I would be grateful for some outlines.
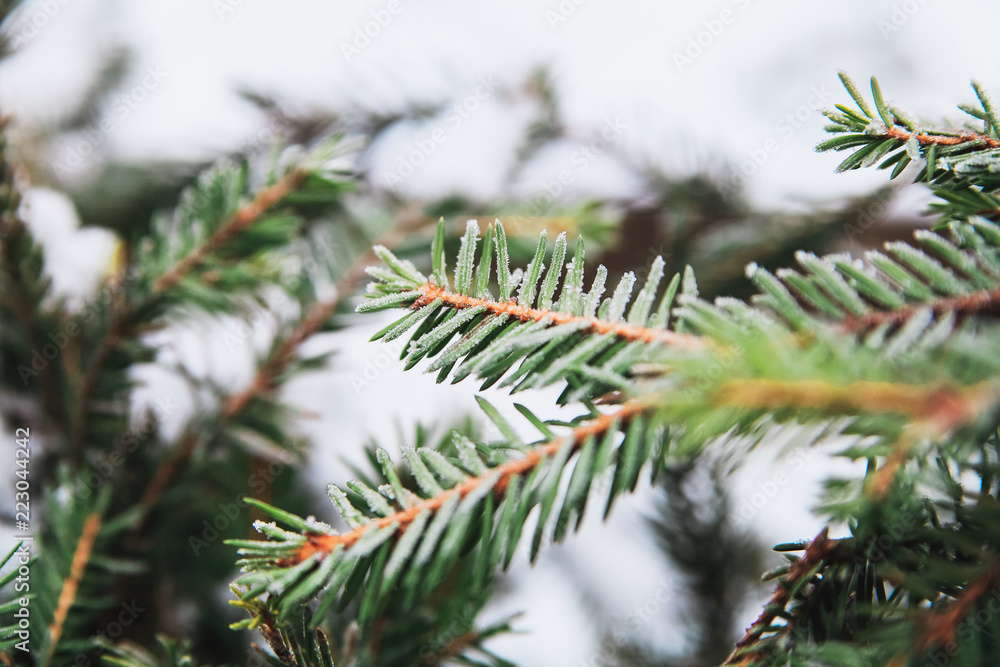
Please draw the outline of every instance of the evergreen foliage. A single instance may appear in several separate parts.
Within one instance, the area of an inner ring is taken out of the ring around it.
[[[0,381],[6,396],[4,415],[40,434],[30,480],[37,497],[30,596],[32,656],[16,651],[16,548],[0,564],[0,655],[7,664],[59,665],[77,662],[174,667],[232,661],[246,635],[227,628],[256,630],[268,648],[254,647],[253,664],[309,666],[512,665],[490,648],[489,639],[520,628],[512,617],[486,622],[479,618],[519,553],[533,562],[548,544],[566,540],[590,510],[607,517],[621,496],[649,483],[663,487],[666,500],[655,533],[686,577],[697,641],[689,660],[630,646],[617,657],[628,664],[843,665],[997,664],[1000,660],[1000,621],[993,606],[1000,592],[1000,429],[1000,338],[995,317],[1000,299],[1000,129],[993,103],[978,84],[966,126],[926,126],[888,103],[873,78],[870,99],[842,74],[854,106],[838,105],[819,151],[849,151],[839,170],[876,166],[896,178],[911,171],[936,194],[937,226],[857,259],[842,253],[794,252],[795,268],[766,268],[788,253],[788,238],[765,244],[766,226],[748,223],[740,233],[759,260],[745,270],[751,299],[702,297],[693,268],[655,259],[643,275],[587,265],[582,237],[571,242],[566,230],[525,239],[526,222],[467,223],[459,236],[442,219],[431,234],[426,214],[379,215],[352,194],[357,174],[338,161],[351,148],[339,137],[252,160],[222,160],[183,190],[176,208],[123,231],[115,266],[82,308],[71,308],[50,289],[43,249],[19,215],[22,182],[0,142]],[[326,364],[327,355],[306,356],[300,348],[313,336],[334,329],[365,274],[372,279],[357,312],[402,311],[373,340],[409,339],[401,354],[405,364],[454,383],[470,378],[514,392],[557,386],[576,418],[549,420],[515,403],[525,423],[511,424],[482,396],[478,403],[502,436],[490,442],[466,422],[442,437],[420,427],[394,457],[376,442],[354,480],[327,488],[339,525],[321,522],[296,470],[310,445],[295,433],[280,391],[291,378]],[[828,525],[816,538],[775,546],[786,562],[763,576],[777,586],[759,617],[732,649],[722,647],[758,556],[752,535],[732,530],[717,465],[710,474],[711,504],[691,495],[690,471],[743,457],[788,424],[802,424],[795,447],[837,440],[837,456],[861,464],[857,477],[826,479],[817,511]],[[260,309],[276,317],[275,337],[256,357],[253,380],[241,390],[227,390],[175,368],[202,401],[175,439],[134,425],[135,368],[160,361],[155,335],[192,322],[240,316]],[[128,639],[104,636],[120,610],[122,589],[156,600]],[[824,237],[858,212],[786,220],[791,239]],[[721,240],[702,237],[677,254],[707,262],[730,251]],[[217,583],[232,579],[234,550],[239,553],[229,610],[218,601]],[[39,356],[56,331],[66,336],[56,357]],[[292,306],[279,313],[264,297],[275,288]],[[599,214],[575,227],[601,240]],[[172,610],[185,604],[196,621],[185,625]],[[732,276],[712,275],[712,294]],[[249,523],[264,539],[245,539]],[[552,118],[538,133],[559,132]],[[435,214],[457,205],[438,201]]]
[[[255,524],[267,541],[237,541],[244,573],[237,581],[243,603],[257,599],[279,623],[314,598],[313,625],[331,608],[359,600],[357,622],[367,628],[396,594],[405,606],[428,595],[462,555],[474,561],[477,578],[507,566],[519,540],[530,539],[532,559],[547,536],[560,541],[583,514],[594,479],[605,472],[613,479],[604,514],[622,492],[633,490],[642,472],[659,481],[666,469],[743,435],[760,442],[778,423],[793,421],[826,424],[824,434],[850,438],[838,455],[868,464],[860,478],[828,480],[819,510],[832,524],[847,523],[849,536],[833,540],[826,529],[811,541],[778,546],[780,553],[804,552],[767,576],[780,582],[771,600],[727,660],[727,664],[918,664],[936,651],[953,657],[952,664],[993,664],[998,649],[997,620],[969,622],[997,589],[1000,561],[995,509],[1000,352],[994,313],[1000,288],[999,229],[987,204],[999,184],[989,168],[999,143],[992,105],[978,86],[979,108],[965,110],[984,122],[982,129],[926,129],[886,103],[874,79],[871,105],[844,74],[844,84],[858,106],[831,112],[833,138],[819,150],[854,150],[839,169],[892,165],[894,178],[914,159],[924,163],[916,179],[930,182],[941,199],[939,232],[920,231],[914,244],[894,242],[858,261],[842,254],[797,253],[798,268],[769,271],[752,264],[746,274],[760,292],[749,302],[724,298],[701,300],[690,268],[659,289],[665,264],[658,259],[634,298],[635,277],[627,274],[606,297],[606,270],[599,266],[588,283],[580,241],[571,259],[561,234],[550,252],[544,231],[526,268],[511,271],[504,227],[499,221],[485,232],[471,220],[456,257],[444,252],[444,224],[439,224],[428,275],[383,248],[375,248],[384,265],[368,270],[375,279],[359,312],[401,307],[407,313],[373,337],[390,339],[412,332],[403,356],[410,368],[424,361],[439,381],[475,376],[515,391],[566,382],[560,402],[581,401],[587,412],[568,423],[547,422],[522,409],[540,436],[528,443],[486,401],[480,402],[505,436],[500,443],[475,443],[457,436],[452,457],[427,449],[404,449],[405,466],[414,483],[405,486],[387,452],[378,452],[383,474],[377,483],[330,487],[330,497],[347,527],[345,532],[261,503],[275,521]]]

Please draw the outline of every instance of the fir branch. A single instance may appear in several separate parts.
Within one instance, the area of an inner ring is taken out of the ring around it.
[[[758,618],[748,629],[724,664],[750,666],[770,648],[760,646],[765,633],[776,633],[787,632],[791,625],[787,624],[778,629],[773,625],[776,619],[781,616],[795,593],[813,577],[824,562],[838,547],[838,541],[829,539],[828,528],[824,528],[809,544],[801,558],[792,564],[786,576],[782,577],[776,590]]]
[[[310,535],[296,554],[282,564],[286,566],[296,565],[318,554],[324,555],[332,553],[337,547],[351,547],[367,534],[396,525],[401,533],[424,512],[434,514],[453,497],[464,498],[486,484],[491,484],[494,493],[502,497],[512,477],[525,475],[553,456],[569,444],[572,451],[580,447],[587,438],[603,435],[615,424],[624,424],[637,415],[649,410],[655,404],[648,400],[632,400],[612,412],[603,414],[582,426],[574,428],[570,435],[549,441],[531,449],[522,457],[516,458],[489,471],[406,508],[342,534]]]
[[[509,441],[494,446],[476,445],[457,435],[458,461],[426,449],[403,450],[408,467],[419,488],[419,493],[402,487],[397,469],[383,449],[377,455],[386,482],[376,491],[363,482],[348,482],[349,495],[331,484],[329,494],[350,530],[341,534],[311,518],[307,520],[252,499],[246,501],[298,532],[286,531],[272,523],[256,522],[255,527],[272,541],[229,540],[247,557],[241,562],[245,573],[237,580],[240,607],[261,604],[255,600],[267,591],[266,606],[274,610],[279,621],[288,618],[303,601],[317,596],[320,601],[313,623],[319,623],[329,606],[340,596],[342,605],[349,603],[358,589],[344,581],[361,582],[367,574],[368,582],[359,611],[358,624],[369,629],[390,595],[399,595],[405,609],[427,596],[456,563],[461,546],[470,533],[479,533],[482,542],[469,588],[481,591],[497,565],[509,566],[532,507],[542,506],[532,541],[531,560],[536,557],[550,518],[557,516],[553,540],[561,540],[575,515],[578,528],[593,478],[608,468],[615,470],[605,514],[619,494],[634,489],[642,466],[663,449],[649,447],[666,434],[645,418],[658,406],[658,396],[644,396],[575,426],[567,436],[553,437],[548,427],[540,428],[548,437],[532,447]],[[557,503],[559,481],[567,468],[573,468],[568,493]],[[615,439],[623,430],[627,434],[616,448]]]
[[[438,301],[457,310],[480,308],[492,315],[504,315],[522,322],[536,322],[548,326],[571,325],[578,327],[578,331],[585,334],[610,334],[622,340],[631,342],[654,343],[695,348],[702,346],[704,341],[693,335],[621,322],[603,321],[596,317],[584,317],[554,310],[523,307],[515,301],[500,302],[462,295],[437,286],[430,282],[413,288],[422,295],[409,306],[413,311]]]
[[[68,577],[64,581],[59,596],[52,623],[49,627],[49,649],[42,665],[46,667],[51,663],[63,633],[64,626],[70,610],[76,599],[79,587],[88,563],[91,558],[96,540],[100,532],[102,521],[100,513],[92,513],[86,519],[71,561]]]
[[[484,388],[504,379],[500,386],[513,386],[513,392],[569,380],[572,386],[558,401],[597,397],[609,390],[626,390],[634,365],[652,361],[656,349],[667,345],[697,350],[704,344],[695,337],[669,328],[673,303],[681,283],[681,275],[675,275],[654,307],[664,268],[662,257],[655,259],[641,291],[632,299],[635,275],[625,274],[610,297],[604,298],[607,269],[598,266],[590,291],[584,292],[584,249],[579,238],[571,261],[565,262],[568,249],[565,235],[560,234],[550,255],[546,253],[547,235],[542,231],[535,254],[525,270],[511,272],[505,231],[499,220],[487,231],[477,263],[476,254],[480,230],[476,220],[469,220],[456,263],[454,288],[450,287],[446,269],[443,220],[439,225],[432,256],[432,281],[421,274],[411,263],[400,260],[382,246],[374,249],[387,266],[369,269],[376,281],[369,286],[370,301],[357,307],[360,313],[391,308],[407,308],[408,314],[376,334],[373,339],[392,340],[415,328],[405,356],[408,369],[423,359],[435,358],[427,370],[438,371],[438,382],[450,376],[456,382],[473,373],[484,380]],[[499,297],[494,297],[488,284],[494,268],[494,253]],[[683,291],[696,290],[691,272],[687,271]],[[546,272],[546,259],[552,263]]]
[[[313,303],[287,336],[273,347],[264,363],[258,368],[252,381],[245,389],[229,396],[222,401],[219,418],[223,428],[244,413],[253,401],[273,391],[294,358],[301,344],[320,331],[344,300],[353,294],[365,273],[364,268],[376,257],[374,251],[370,249],[356,258],[338,280],[334,288],[334,296],[330,299]],[[200,439],[197,430],[190,430],[185,435],[176,451],[158,466],[140,502],[146,513],[158,503],[163,494],[180,472],[190,463]],[[399,242],[409,231],[424,224],[423,218],[416,218],[396,223],[378,239],[384,245],[392,246]]]
[[[186,431],[176,449],[158,465],[145,490],[139,503],[144,512],[144,516],[157,504],[166,490],[177,476],[188,464],[193,456],[201,437],[196,429]]]
[[[339,290],[337,296],[330,300],[315,303],[284,340],[272,352],[264,364],[259,367],[251,384],[245,389],[229,397],[224,401],[220,417],[227,421],[244,411],[253,399],[273,390],[280,376],[292,361],[296,352],[303,342],[319,331],[335,312],[344,295]]]
[[[883,132],[874,132],[869,135],[878,138],[892,138],[905,143],[912,138],[922,146],[936,145],[941,146],[959,146],[968,144],[975,148],[980,148],[984,146],[991,148],[1000,148],[1000,140],[988,135],[968,130],[941,130],[932,134],[926,132],[912,131],[900,126],[885,127]]]
[[[837,136],[816,146],[819,151],[842,151],[855,149],[837,168],[838,172],[877,165],[881,169],[892,167],[891,178],[895,178],[913,161],[923,159],[924,164],[914,180],[953,185],[957,179],[966,187],[971,185],[986,191],[1000,187],[1000,179],[995,175],[996,151],[1000,146],[996,128],[993,124],[995,113],[988,98],[978,84],[972,84],[980,103],[980,108],[960,106],[964,111],[985,123],[982,133],[973,129],[952,127],[925,129],[885,103],[877,80],[872,76],[871,89],[877,113],[873,113],[853,82],[845,73],[841,73],[841,80],[858,107],[858,111],[837,104],[837,110],[823,112],[834,123],[825,129]]]
[[[113,315],[111,325],[102,337],[85,370],[76,392],[76,407],[71,425],[71,451],[78,462],[82,462],[85,451],[88,429],[88,420],[92,407],[96,385],[99,381],[109,359],[125,340],[133,335],[123,319]]]
[[[154,293],[161,293],[176,285],[193,269],[209,257],[227,246],[231,241],[244,232],[272,208],[280,203],[291,193],[303,184],[310,173],[306,168],[297,167],[271,185],[259,191],[252,201],[242,206],[225,222],[199,247],[154,281],[153,286]]]
[[[340,305],[356,291],[360,282],[366,274],[365,267],[378,258],[375,249],[369,248],[355,259],[339,277],[334,287],[334,295],[330,300],[316,302],[299,322],[278,348],[274,349],[255,375],[254,379],[246,389],[226,399],[222,412],[223,419],[230,419],[244,410],[253,399],[274,389],[278,378],[289,365],[296,351],[304,341],[319,332]],[[425,220],[419,216],[400,220],[380,236],[375,245],[387,248],[394,247],[411,232],[425,225]]]

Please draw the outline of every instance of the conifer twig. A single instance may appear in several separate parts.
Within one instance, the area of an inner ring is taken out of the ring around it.
[[[123,324],[123,320],[115,316],[107,332],[101,340],[98,347],[86,368],[79,386],[73,420],[70,426],[72,430],[71,439],[72,454],[81,462],[83,458],[87,425],[93,393],[105,364],[112,353],[129,334]]]
[[[180,282],[192,269],[209,255],[221,249],[302,184],[309,173],[302,167],[295,169],[272,185],[262,190],[248,203],[242,206],[225,222],[195,251],[176,264],[173,268],[157,278],[153,285],[154,294],[162,293]],[[124,325],[128,314],[122,312],[115,317],[86,370],[79,394],[73,426],[73,450],[81,455],[93,389],[110,354],[131,334]]]
[[[968,130],[958,130],[944,134],[930,134],[923,132],[912,132],[904,127],[897,126],[886,128],[884,132],[872,136],[897,139],[906,142],[913,136],[922,146],[931,145],[937,145],[952,146],[969,143],[981,144],[993,148],[1000,148],[1000,141],[988,135]]]
[[[146,513],[153,508],[162,496],[166,489],[175,477],[187,464],[193,455],[200,438],[197,430],[188,430],[183,437],[179,446],[172,454],[161,462],[156,469],[140,501],[140,505]],[[137,523],[137,530],[141,523]]]
[[[49,650],[42,667],[48,667],[51,661],[60,638],[70,609],[75,599],[88,562],[91,557],[96,539],[100,531],[102,522],[100,514],[94,513],[88,516],[85,522],[71,562],[69,575],[63,582],[53,620],[50,626]]]
[[[375,521],[368,522],[348,532],[339,534],[309,534],[297,553],[281,565],[288,566],[299,563],[318,553],[329,554],[339,545],[350,547],[368,532],[397,524],[402,532],[424,511],[437,512],[447,500],[456,495],[463,498],[499,473],[499,478],[493,488],[495,493],[502,496],[511,478],[529,472],[544,461],[558,452],[569,442],[574,449],[580,447],[587,438],[604,433],[616,423],[624,423],[651,409],[656,403],[654,397],[643,397],[626,402],[613,412],[606,413],[575,428],[567,436],[552,439],[528,451],[523,457],[514,459],[489,470],[485,473]]]
[[[847,316],[842,325],[843,329],[850,332],[864,332],[885,324],[895,326],[903,324],[920,311],[929,310],[936,315],[952,312],[960,315],[1000,311],[1000,287],[990,290],[981,290],[959,296],[937,299],[917,304],[904,306],[893,310],[868,312],[860,316]]]
[[[584,331],[588,333],[603,334],[611,333],[624,340],[651,343],[662,343],[684,347],[695,348],[701,347],[705,343],[702,339],[693,335],[680,333],[666,329],[658,329],[632,324],[605,321],[594,317],[585,317],[547,309],[541,309],[522,306],[515,301],[502,302],[468,296],[449,291],[429,282],[414,289],[422,295],[410,306],[414,311],[439,299],[444,303],[456,309],[483,307],[485,311],[495,315],[505,314],[523,322],[549,320],[554,326],[584,322],[589,326]]]
[[[245,231],[269,210],[280,202],[304,182],[309,173],[307,169],[300,167],[291,171],[273,184],[258,192],[254,199],[237,209],[229,219],[225,222],[195,251],[158,278],[153,285],[153,293],[161,293],[177,284],[198,264],[204,261],[206,257],[223,248],[238,235]]]
[[[365,275],[365,268],[377,255],[369,249],[357,258],[336,282],[334,297],[328,300],[315,303],[297,324],[291,333],[269,356],[265,362],[257,371],[253,380],[248,387],[224,400],[220,412],[220,419],[224,422],[230,421],[244,411],[253,399],[274,389],[277,379],[286,368],[303,342],[315,334],[332,315],[343,301],[352,294],[358,283]],[[172,481],[186,466],[193,455],[199,441],[198,434],[192,431],[185,436],[175,453],[160,463],[140,504],[148,511],[155,505]],[[387,246],[395,245],[407,233],[425,222],[423,218],[415,218],[393,226],[378,241]]]

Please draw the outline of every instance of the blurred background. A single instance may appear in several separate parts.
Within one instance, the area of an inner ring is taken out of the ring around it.
[[[23,3],[3,26],[11,50],[0,63],[0,107],[12,117],[10,142],[29,179],[23,214],[43,243],[55,290],[72,301],[85,299],[112,264],[117,235],[174,203],[181,188],[218,157],[265,152],[278,142],[309,142],[332,131],[345,133],[361,186],[352,204],[355,220],[442,216],[457,231],[468,216],[520,224],[528,237],[543,227],[583,232],[612,274],[645,269],[659,253],[674,272],[692,264],[704,295],[749,295],[742,271],[751,259],[776,267],[791,265],[794,249],[860,251],[921,227],[928,193],[920,186],[886,186],[886,174],[868,170],[834,174],[841,156],[812,152],[824,137],[821,110],[848,99],[836,77],[840,68],[862,81],[876,74],[890,102],[927,119],[959,116],[954,104],[973,100],[970,78],[1000,92],[999,50],[974,30],[1000,21],[1000,6],[983,0],[868,2],[849,0],[833,6],[779,0],[665,1],[551,0],[503,3],[391,0],[345,3],[242,0],[36,0]],[[606,527],[592,514],[579,534],[546,550],[534,568],[521,557],[485,614],[495,619],[520,610],[522,634],[499,637],[490,646],[524,665],[668,664],[673,655],[701,665],[728,653],[728,640],[751,622],[769,591],[752,583],[760,570],[778,561],[765,553],[770,544],[814,536],[821,524],[809,513],[817,481],[831,472],[821,450],[780,458],[783,446],[810,441],[811,435],[791,430],[783,442],[768,443],[721,483],[715,470],[676,471],[690,488],[686,495],[645,487],[617,507]],[[283,394],[313,444],[308,475],[320,495],[327,482],[346,480],[370,437],[392,451],[418,423],[447,425],[462,413],[476,415],[473,386],[440,386],[418,372],[402,374],[397,347],[366,342],[390,317],[346,315],[339,330],[310,340],[310,350],[334,352],[326,368],[294,380]],[[252,376],[252,350],[268,339],[267,323],[235,320],[165,331],[162,355],[225,387],[240,387]],[[161,404],[159,428],[171,438],[192,415],[198,399],[161,363],[142,368],[133,408],[137,418]],[[523,399],[544,417],[555,417],[552,391]],[[733,570],[722,582],[702,576],[707,566]],[[514,412],[504,394],[487,392],[505,414]],[[691,610],[691,590],[710,602]]]

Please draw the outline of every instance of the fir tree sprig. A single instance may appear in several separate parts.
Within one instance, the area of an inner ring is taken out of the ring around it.
[[[570,386],[559,401],[595,397],[604,392],[628,387],[627,373],[633,364],[650,361],[645,353],[653,343],[697,348],[703,343],[694,337],[668,328],[671,307],[682,283],[680,274],[674,276],[660,300],[655,299],[663,273],[663,259],[655,259],[645,284],[632,300],[635,275],[626,273],[610,297],[604,298],[607,270],[599,266],[589,291],[584,291],[584,253],[581,239],[571,260],[564,264],[568,248],[565,235],[560,235],[548,259],[546,235],[541,233],[536,251],[527,269],[511,272],[505,230],[499,221],[488,229],[477,264],[476,255],[480,230],[476,221],[469,221],[457,260],[454,287],[449,286],[443,240],[444,224],[439,224],[433,252],[433,275],[428,280],[410,263],[397,258],[385,248],[374,249],[388,267],[369,270],[378,281],[371,286],[370,300],[358,307],[359,313],[408,306],[412,312],[374,335],[373,340],[391,340],[417,328],[403,356],[409,368],[426,358],[436,357],[427,371],[438,371],[438,383],[451,376],[455,383],[473,373],[483,379],[483,389],[498,382],[517,391],[570,380]],[[499,298],[489,291],[495,251]],[[682,291],[696,290],[689,272]],[[511,367],[524,360],[515,371]],[[551,267],[545,272],[547,258]]]
[[[476,557],[476,578],[468,585],[479,589],[497,566],[508,567],[516,551],[526,518],[533,507],[540,506],[541,515],[531,543],[531,559],[535,559],[551,517],[555,519],[553,540],[561,540],[574,521],[578,528],[594,477],[612,468],[614,477],[605,510],[606,515],[618,494],[635,487],[641,470],[652,455],[651,444],[664,436],[646,414],[655,401],[637,400],[575,426],[567,436],[549,438],[532,445],[509,441],[491,445],[475,444],[456,434],[457,457],[446,457],[426,448],[403,450],[407,466],[418,487],[403,488],[395,466],[383,449],[378,452],[384,482],[376,490],[360,481],[348,483],[346,492],[331,484],[329,495],[350,530],[340,534],[313,519],[304,519],[256,501],[250,501],[292,530],[257,521],[256,528],[272,539],[268,542],[230,541],[240,548],[244,573],[237,581],[243,602],[267,594],[266,602],[279,619],[289,617],[305,599],[320,598],[315,622],[320,623],[324,611],[339,600],[342,607],[359,594],[358,587],[367,579],[359,611],[359,623],[367,628],[398,583],[405,585],[407,607],[429,593],[454,564],[465,541],[476,535],[482,543]],[[566,497],[558,501],[559,482],[570,460],[575,460]],[[540,426],[543,433],[552,434],[548,426]],[[620,444],[617,435],[626,433]]]
[[[49,497],[46,510],[47,527],[36,540],[37,555],[32,564],[33,612],[30,619],[33,653],[38,656],[40,665],[56,665],[75,658],[79,653],[95,649],[98,637],[89,633],[81,637],[78,633],[90,623],[101,611],[119,604],[107,595],[107,587],[118,577],[136,572],[137,563],[113,555],[113,545],[139,517],[135,509],[113,514],[110,510],[112,490],[109,486],[95,493],[82,482],[72,478],[68,470],[64,470],[61,476],[63,495],[57,498]]]
[[[262,260],[268,252],[290,244],[305,222],[291,207],[298,197],[306,197],[310,204],[335,202],[350,186],[339,172],[327,172],[324,166],[336,149],[335,142],[322,145],[280,172],[273,166],[269,180],[259,187],[249,181],[249,162],[234,164],[224,161],[205,173],[196,186],[183,192],[180,204],[171,216],[162,216],[153,224],[153,233],[139,244],[132,267],[126,271],[124,280],[129,289],[117,299],[102,322],[104,328],[91,350],[83,350],[83,379],[76,394],[76,407],[72,428],[74,449],[81,452],[84,442],[107,434],[99,428],[90,426],[95,402],[113,404],[132,383],[119,372],[133,363],[150,360],[151,352],[142,344],[141,335],[163,325],[164,317],[172,312],[171,306],[201,307],[211,312],[228,312],[234,308],[233,294],[250,292],[278,279],[276,263]]]
[[[924,160],[924,166],[915,180],[940,183],[967,179],[977,185],[996,185],[1000,183],[987,175],[986,164],[994,159],[993,152],[1000,147],[995,114],[988,96],[978,84],[973,84],[980,107],[960,105],[961,110],[984,123],[982,131],[967,127],[925,127],[885,101],[878,80],[872,76],[871,87],[874,110],[847,74],[841,71],[840,78],[856,104],[856,110],[838,103],[835,110],[823,112],[832,122],[826,130],[839,136],[818,144],[817,151],[841,151],[858,148],[836,168],[841,171],[877,165],[879,169],[893,168],[890,178],[896,178],[912,160]]]
[[[785,665],[789,649],[841,664],[856,664],[864,650],[839,643],[849,627],[866,634],[895,629],[895,636],[871,653],[888,659],[909,640],[915,625],[900,622],[902,600],[919,607],[923,600],[955,599],[951,615],[968,607],[953,584],[965,558],[982,561],[977,551],[993,542],[991,514],[963,503],[953,475],[975,468],[983,439],[993,433],[1000,394],[997,327],[990,319],[1000,282],[1000,228],[979,216],[949,222],[949,235],[919,231],[916,244],[891,243],[860,263],[845,255],[796,254],[802,273],[788,269],[773,274],[754,264],[746,272],[761,293],[749,304],[726,298],[709,304],[698,297],[693,275],[676,276],[651,317],[664,265],[659,262],[626,316],[634,279],[627,275],[611,297],[602,301],[605,275],[599,268],[591,290],[584,293],[582,247],[567,265],[564,237],[549,254],[544,233],[526,270],[510,272],[502,224],[491,228],[477,260],[480,227],[471,221],[450,274],[441,226],[433,248],[430,278],[382,248],[376,249],[387,268],[374,268],[370,301],[358,309],[407,308],[406,315],[374,336],[390,339],[417,328],[403,356],[409,367],[430,358],[440,380],[478,374],[487,386],[502,380],[518,389],[567,382],[561,401],[594,398],[613,388],[628,407],[639,401],[669,436],[637,448],[628,425],[616,454],[613,494],[634,485],[636,470],[652,461],[654,473],[668,458],[695,455],[710,442],[738,433],[763,438],[776,420],[820,421],[846,415],[852,433],[870,437],[847,448],[845,457],[869,460],[864,480],[830,483],[822,509],[833,520],[849,519],[853,537],[832,541],[824,530],[782,574],[780,589],[729,660],[732,664]],[[468,537],[468,515],[451,515],[487,478],[496,504],[473,508],[478,522],[520,524],[504,475],[542,448],[553,473],[573,462],[566,498],[586,500],[590,444],[578,444],[563,457],[556,438],[525,449],[512,428],[500,423],[505,449],[529,452],[521,458],[499,458],[494,449],[479,449],[497,461],[477,467],[407,450],[403,452],[418,489],[404,487],[387,455],[381,455],[385,482],[377,487],[349,484],[352,496],[332,486],[330,495],[350,529],[342,535],[273,507],[265,510],[293,530],[258,524],[270,542],[237,542],[243,552],[243,599],[260,599],[281,619],[309,598],[319,598],[321,611],[360,594],[359,618],[367,624],[392,585],[411,598],[428,592],[440,578],[439,559]],[[906,144],[931,165],[929,177],[938,188],[989,188],[964,167],[996,140],[990,102],[980,93],[987,135],[916,130],[906,116],[887,106],[875,81],[873,110],[844,77],[861,114],[841,108],[834,131],[865,129],[866,144],[844,168],[878,162]],[[932,549],[906,565],[878,562],[872,550],[899,511],[919,515],[897,540],[902,550],[921,540],[951,544],[944,552]],[[482,526],[474,539],[479,554],[495,552],[496,533]],[[984,528],[969,542],[953,542],[952,531],[969,520]],[[865,601],[854,607],[843,603],[832,616],[817,612],[831,596],[844,601],[847,594]],[[952,504],[913,496],[936,487],[951,489]],[[403,571],[415,551],[431,569]],[[863,144],[859,136],[820,148],[847,148]],[[927,466],[934,459],[956,462],[957,470]],[[498,297],[490,289],[495,250]],[[428,533],[448,547],[424,547]],[[954,523],[938,520],[942,511],[954,512]],[[924,573],[954,571],[946,581]],[[951,160],[937,172],[933,166],[943,155]],[[543,501],[539,527],[551,516]],[[923,653],[942,636],[917,647]],[[565,533],[558,520],[554,538]]]

